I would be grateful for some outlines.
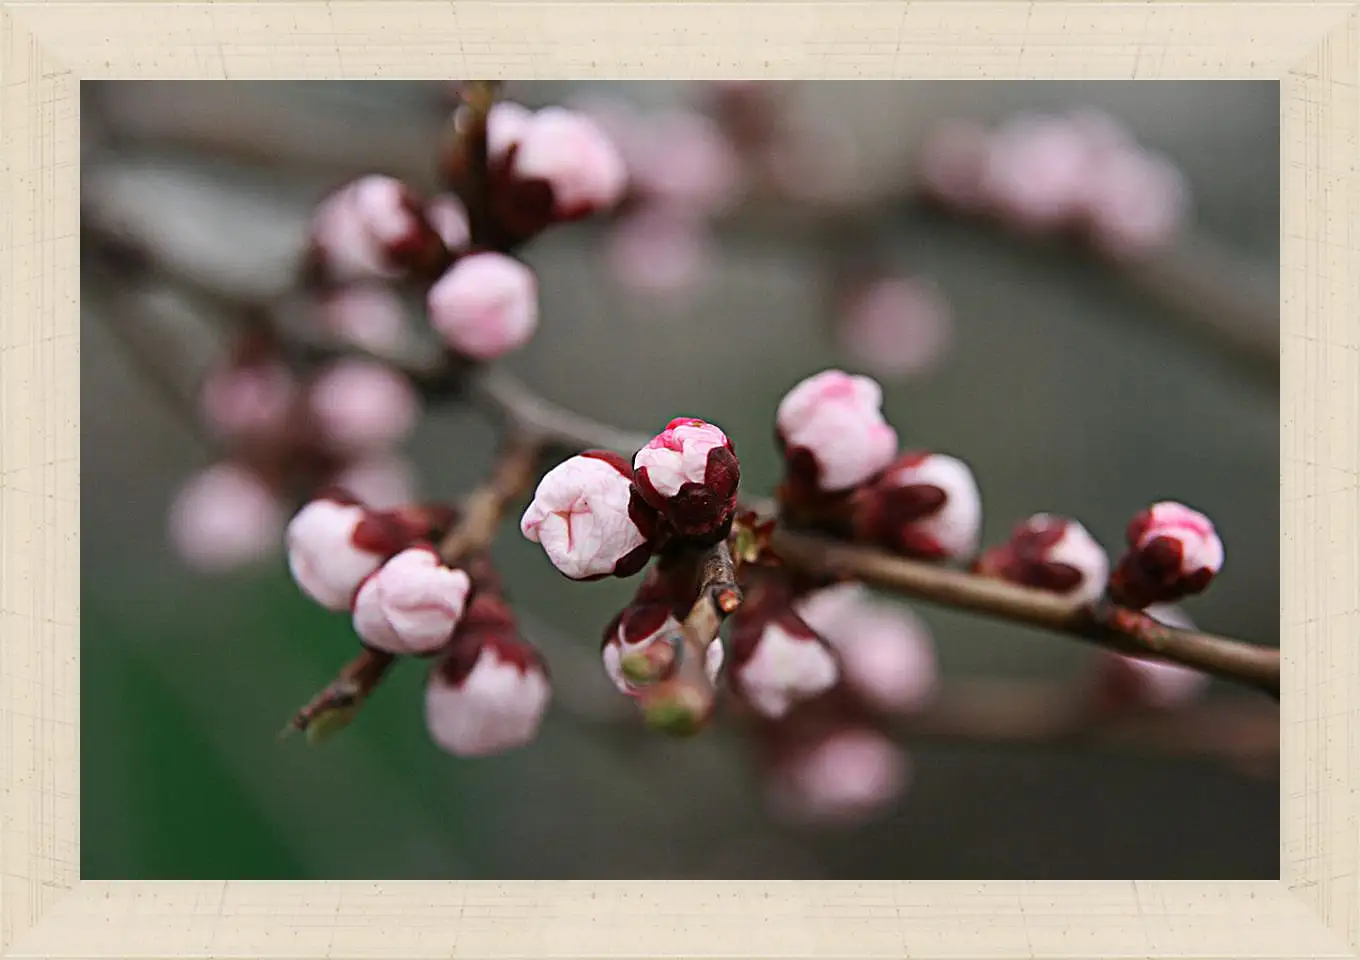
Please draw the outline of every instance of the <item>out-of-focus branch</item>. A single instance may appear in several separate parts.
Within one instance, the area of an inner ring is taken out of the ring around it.
[[[489,366],[473,376],[469,392],[476,399],[556,446],[574,449],[600,448],[631,454],[645,446],[651,436],[622,430],[552,403],[503,369]]]
[[[1278,700],[1280,689],[1280,657],[1278,649],[1241,642],[1209,634],[1171,628],[1141,613],[1101,603],[1090,607],[1050,593],[887,554],[870,548],[787,530],[775,530],[769,547],[785,564],[815,576],[849,577],[921,600],[1051,631],[1126,654],[1169,661],[1264,692]]]
[[[465,499],[459,521],[439,545],[440,556],[448,566],[458,567],[468,559],[489,549],[494,541],[504,514],[509,505],[524,496],[535,480],[543,446],[539,437],[523,432],[513,432],[499,454],[489,478]],[[341,670],[338,676],[297,712],[284,732],[301,731],[314,742],[341,729],[351,721],[397,660],[392,654],[365,648]]]

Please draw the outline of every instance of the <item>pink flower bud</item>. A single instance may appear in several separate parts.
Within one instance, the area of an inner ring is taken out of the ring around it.
[[[415,501],[417,493],[415,472],[411,463],[401,458],[380,456],[351,462],[331,480],[331,485],[345,491],[355,499],[377,510],[388,510]]]
[[[561,220],[575,219],[610,209],[621,200],[627,185],[627,168],[615,147],[597,124],[583,114],[558,107],[548,107],[536,112],[519,134],[517,146],[511,160],[511,172],[515,178],[526,181],[545,181],[551,189],[554,215]]]
[[[855,493],[853,519],[856,535],[863,540],[882,544],[904,555],[933,560],[954,559],[971,553],[976,549],[981,525],[981,504],[979,491],[970,469],[960,460],[943,454],[907,453],[897,459],[871,485]]]
[[[770,719],[782,719],[795,705],[827,692],[836,684],[840,674],[837,658],[828,645],[791,611],[786,611],[768,620],[737,616],[730,655],[729,673],[734,688],[757,713]]]
[[[230,363],[213,370],[206,378],[202,390],[202,405],[206,421],[220,436],[230,439],[257,439],[276,436],[286,429],[297,393],[297,383],[287,365],[274,361],[244,364]]]
[[[1116,709],[1145,709],[1166,710],[1182,706],[1199,696],[1209,684],[1209,677],[1199,671],[1170,662],[1149,660],[1102,651],[1098,659],[1096,677],[1097,695],[1105,706]],[[1175,606],[1155,605],[1144,610],[1146,615],[1163,624],[1181,629],[1194,629],[1194,623]]]
[[[636,497],[628,464],[621,456],[601,451],[589,451],[560,463],[541,479],[533,499],[521,518],[521,531],[526,538],[541,545],[555,567],[571,579],[594,579],[610,575],[629,576],[641,569],[650,556],[651,510]]]
[[[1075,221],[1082,211],[1091,172],[1089,147],[1080,129],[1064,118],[1024,116],[1008,122],[992,137],[984,177],[983,188],[991,205],[1002,218],[1023,229],[1042,231],[1057,229]]]
[[[636,696],[646,684],[646,679],[630,673],[629,659],[641,660],[646,667],[664,666],[668,668],[673,665],[677,644],[684,642],[681,626],[667,603],[649,603],[631,605],[611,622],[605,636],[601,654],[606,672],[619,691],[630,696]]]
[[[386,176],[372,175],[351,182],[326,198],[317,208],[312,225],[312,242],[323,266],[334,279],[341,282],[397,278],[411,266],[429,258],[439,241],[420,213],[420,204],[401,181]]]
[[[487,138],[489,158],[494,161],[503,159],[513,145],[521,140],[534,116],[533,110],[513,101],[500,100],[492,105],[487,117]]]
[[[825,639],[840,657],[841,671],[849,687],[873,709],[890,713],[909,713],[923,708],[934,694],[939,681],[930,629],[905,605],[876,602],[859,583],[845,583],[818,590],[799,599],[794,609],[807,625]]]
[[[425,695],[426,726],[433,740],[444,750],[458,757],[477,757],[500,753],[526,745],[535,737],[552,696],[549,680],[538,653],[522,642],[499,634],[488,634],[479,642],[460,637],[431,673]]]
[[[884,420],[881,413],[882,391],[877,383],[866,377],[849,375],[839,370],[827,370],[802,381],[782,399],[777,412],[777,429],[791,473],[807,473],[809,482],[819,489],[830,492],[844,490],[863,483],[883,469],[892,461],[897,445],[897,434]]]
[[[255,473],[230,463],[222,463],[209,468],[188,482],[176,497],[170,512],[170,535],[173,544],[184,561],[202,570],[216,572],[258,561],[277,549],[285,517],[282,503]]]
[[[1205,516],[1179,503],[1163,501],[1138,514],[1130,523],[1126,533],[1129,548],[1117,565],[1110,581],[1110,596],[1117,603],[1135,609],[1154,603],[1167,603],[1204,591],[1223,566],[1224,549],[1211,521]]]
[[[676,418],[636,454],[633,464],[637,489],[648,504],[662,513],[681,536],[699,538],[726,529],[734,509],[741,470],[731,442],[718,426],[693,418]]]
[[[303,592],[327,609],[338,611],[348,609],[361,583],[382,564],[385,558],[396,552],[391,543],[370,540],[368,534],[369,512],[359,505],[339,503],[328,499],[317,499],[310,502],[297,513],[287,527],[286,539],[289,567],[293,577]]]
[[[802,823],[845,824],[864,821],[884,812],[902,795],[909,777],[909,766],[906,756],[889,738],[873,730],[848,728],[831,732],[785,757],[773,770],[769,790],[769,800],[774,811],[784,819]]]
[[[636,293],[652,295],[675,294],[692,289],[702,278],[709,264],[708,237],[701,231],[699,223],[686,212],[646,206],[629,214],[616,223],[608,236],[606,254],[609,270],[620,285]]]
[[[965,120],[947,120],[941,122],[928,132],[921,152],[919,174],[923,190],[938,202],[964,212],[974,212],[984,205],[983,178],[986,170],[990,139],[988,131],[980,124]]]
[[[408,380],[386,365],[368,360],[340,360],[318,376],[310,391],[311,408],[323,435],[342,449],[351,452],[375,450],[394,445],[407,437],[414,427],[418,410],[417,395]]]
[[[932,368],[942,356],[950,339],[949,306],[932,283],[902,278],[884,278],[855,289],[846,300],[836,329],[841,342],[863,368],[883,376],[904,376],[921,374]]]
[[[1093,170],[1083,196],[1086,216],[1094,242],[1115,257],[1140,257],[1170,245],[1183,227],[1189,204],[1189,192],[1183,175],[1166,159],[1148,154],[1134,147],[1113,153]]]
[[[362,584],[355,598],[353,620],[355,630],[367,646],[398,655],[429,653],[447,644],[463,613],[471,584],[466,572],[445,567],[433,547],[412,547],[398,554],[389,560]]]
[[[1007,543],[986,551],[978,561],[977,570],[981,574],[1068,596],[1080,603],[1091,603],[1103,596],[1109,575],[1109,562],[1106,553],[1083,526],[1074,520],[1048,514],[1036,514],[1018,526]]]
[[[466,207],[455,194],[442,194],[431,199],[425,207],[425,215],[428,222],[441,239],[449,251],[461,251],[470,244],[470,225]]]
[[[401,300],[390,287],[376,285],[344,287],[321,295],[316,305],[317,321],[328,333],[347,343],[368,351],[381,352],[396,350],[405,342],[407,334],[406,310]]]
[[[741,161],[733,146],[713,120],[695,111],[674,110],[649,117],[630,154],[632,178],[637,189],[653,200],[688,211],[691,215],[701,217],[720,212],[731,204],[738,194],[742,176]]]
[[[526,265],[503,254],[487,251],[462,258],[433,285],[428,294],[428,306],[431,326],[455,351],[477,360],[492,360],[525,345],[534,333],[538,320],[538,287],[536,277]]]

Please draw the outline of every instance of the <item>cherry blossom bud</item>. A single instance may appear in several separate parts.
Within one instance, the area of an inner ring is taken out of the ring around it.
[[[877,731],[854,728],[833,731],[783,757],[770,774],[769,801],[775,813],[784,819],[796,822],[845,825],[870,819],[888,809],[903,793],[909,777],[909,764],[905,755],[890,739]]]
[[[286,429],[298,390],[296,380],[285,364],[273,360],[253,363],[229,363],[210,372],[203,383],[201,402],[206,421],[220,436],[230,439],[256,439],[276,436]]]
[[[791,475],[800,475],[815,488],[829,492],[845,490],[863,483],[886,467],[892,460],[897,448],[897,434],[884,420],[881,412],[882,390],[876,382],[864,376],[852,376],[838,370],[827,370],[802,381],[785,395],[777,409],[777,431]]]
[[[439,236],[447,249],[451,251],[462,251],[469,245],[471,237],[469,217],[465,206],[457,196],[452,194],[442,194],[431,199],[425,207],[425,215],[428,222]]]
[[[558,464],[541,479],[531,503],[521,518],[521,532],[529,540],[540,544],[555,567],[571,579],[586,580],[612,575],[629,577],[645,566],[651,551],[649,541],[654,528],[655,515],[641,500],[632,484],[632,470],[622,457],[606,451],[588,451]]]
[[[742,164],[733,146],[713,120],[697,112],[676,110],[649,117],[630,154],[632,179],[637,189],[653,201],[680,208],[700,217],[717,213],[728,207],[737,196],[741,185]]]
[[[840,674],[837,658],[828,645],[806,624],[789,609],[769,619],[736,616],[728,671],[733,687],[756,712],[769,719],[781,719],[796,705],[826,692],[836,684]]]
[[[1150,709],[1172,709],[1183,705],[1199,696],[1209,684],[1209,676],[1194,669],[1170,662],[1143,659],[1102,651],[1099,657],[1096,675],[1096,690],[1102,704],[1113,709],[1145,708]],[[1163,624],[1181,629],[1194,629],[1194,623],[1177,607],[1166,605],[1153,605],[1144,611],[1146,615]]]
[[[370,512],[361,506],[324,498],[311,501],[297,513],[287,527],[286,540],[289,567],[293,577],[304,593],[326,608],[337,611],[348,609],[361,583],[404,544],[392,538],[388,529],[377,524]]]
[[[1103,596],[1109,575],[1109,561],[1105,552],[1085,528],[1075,520],[1043,513],[1033,516],[1016,527],[1010,539],[1003,545],[987,550],[978,561],[977,570],[981,574],[1068,596],[1079,603],[1091,603]]]
[[[397,655],[429,653],[447,644],[463,613],[471,584],[467,573],[446,567],[432,547],[411,547],[390,559],[362,584],[355,598],[353,620],[355,631],[368,646]]]
[[[708,237],[690,213],[651,206],[645,206],[630,213],[614,225],[608,237],[606,255],[609,271],[620,285],[636,293],[652,295],[675,294],[690,290],[698,284],[709,265]]]
[[[426,265],[444,255],[442,243],[422,215],[420,202],[402,182],[388,176],[370,175],[349,183],[326,198],[318,207],[313,220],[311,237],[317,261],[333,279],[342,282],[397,278],[412,268]]]
[[[1128,549],[1117,565],[1110,581],[1110,596],[1118,604],[1136,609],[1155,603],[1173,602],[1189,595],[1201,593],[1223,566],[1224,549],[1211,521],[1205,516],[1179,503],[1163,501],[1138,514],[1130,523],[1126,532]]]
[[[417,491],[415,471],[411,463],[405,459],[394,457],[372,457],[351,462],[331,480],[331,485],[345,491],[355,499],[378,510],[388,510],[416,500]]]
[[[1140,257],[1168,246],[1182,229],[1187,212],[1189,192],[1183,175],[1167,160],[1132,147],[1115,153],[1097,165],[1090,175],[1083,199],[1093,241],[1115,257]]]
[[[836,327],[838,337],[847,350],[864,369],[883,376],[918,375],[930,370],[941,358],[950,340],[950,315],[948,305],[934,284],[905,278],[883,278],[854,289],[844,302]]]
[[[1009,122],[994,134],[991,140],[983,184],[989,202],[1001,217],[1016,226],[1035,231],[1053,230],[1073,222],[1082,211],[1091,172],[1089,147],[1080,129],[1063,118],[1023,116]]]
[[[796,613],[837,652],[842,673],[849,688],[874,709],[891,713],[906,713],[921,709],[934,694],[939,680],[931,635],[926,625],[905,605],[875,601],[861,584],[850,582],[828,587],[803,596],[795,604]]]
[[[622,199],[628,180],[627,168],[615,147],[597,124],[584,114],[558,107],[548,107],[536,112],[519,133],[516,149],[511,158],[511,174],[521,181],[545,181],[551,190],[554,215],[561,220],[572,220],[610,209]]]
[[[965,463],[951,456],[929,453],[907,453],[897,459],[872,484],[855,493],[853,521],[856,535],[863,540],[881,544],[903,555],[932,560],[945,560],[964,556],[976,550],[981,524],[981,503],[979,491],[971,471]]]
[[[634,697],[642,688],[663,678],[675,664],[678,646],[684,640],[681,625],[672,612],[671,606],[663,603],[633,604],[619,614],[610,624],[606,632],[601,653],[606,672],[620,692]]]
[[[330,334],[347,343],[365,350],[376,352],[395,351],[405,342],[407,335],[406,310],[401,300],[391,288],[378,285],[346,286],[323,293],[315,304],[318,323]]]
[[[964,212],[974,212],[984,205],[983,179],[986,170],[990,138],[985,126],[970,121],[954,119],[940,122],[927,133],[920,156],[919,176],[923,190],[936,201]]]
[[[428,294],[428,308],[432,327],[455,351],[476,360],[492,360],[525,345],[534,333],[538,320],[538,283],[530,268],[512,257],[487,251],[462,258],[433,285]]]
[[[726,532],[735,508],[740,469],[731,441],[718,426],[693,418],[677,418],[669,422],[664,431],[653,438],[634,458],[635,484],[645,502],[663,513],[670,525],[683,537],[700,538]]]
[[[414,427],[418,411],[418,399],[409,381],[390,367],[377,362],[364,360],[342,360],[333,364],[318,376],[310,391],[311,409],[324,436],[342,449],[351,452],[368,451],[391,446],[406,438]]]
[[[495,622],[477,626],[480,600],[474,600],[450,652],[443,656],[432,671],[426,688],[425,705],[426,726],[433,740],[444,750],[458,757],[479,757],[505,752],[528,744],[536,735],[551,698],[550,682],[541,658],[533,648],[513,637],[513,628]]]
[[[275,551],[284,525],[285,515],[282,503],[255,473],[233,464],[223,463],[209,468],[185,484],[173,503],[170,513],[170,535],[173,544],[184,561],[202,570],[216,572],[258,561]]]
[[[534,111],[514,101],[499,100],[491,106],[487,116],[487,142],[488,156],[492,161],[503,159],[512,147],[521,140],[534,116]]]

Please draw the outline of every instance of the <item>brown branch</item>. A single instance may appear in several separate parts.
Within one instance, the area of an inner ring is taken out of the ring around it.
[[[771,537],[770,548],[785,564],[813,575],[853,578],[925,601],[1044,629],[1125,654],[1173,662],[1268,693],[1278,701],[1280,688],[1280,657],[1277,649],[1162,625],[1146,615],[1102,603],[1093,607],[1074,602],[1058,595],[891,555],[873,549],[786,530],[776,530]]]
[[[475,246],[494,248],[497,244],[496,228],[490,207],[488,136],[487,125],[489,114],[499,92],[500,81],[466,81],[460,88],[461,107],[455,112],[453,120],[453,141],[448,149],[444,172],[445,179],[456,185],[468,214],[470,239]]]
[[[711,643],[718,642],[718,634],[727,617],[742,604],[742,594],[737,582],[736,562],[726,540],[705,550],[693,560],[697,573],[698,595],[682,625],[683,645],[679,666],[675,674],[639,695],[638,703],[649,726],[682,737],[698,732],[712,716],[717,693],[706,672],[706,658]]]
[[[472,397],[505,416],[522,428],[538,434],[546,442],[575,451],[592,448],[601,448],[631,454],[642,448],[651,439],[650,435],[629,432],[585,416],[550,402],[503,369],[488,366],[474,375],[469,390]]]
[[[1237,699],[1210,700],[1167,711],[1136,711],[1100,715],[1074,697],[1070,688],[1048,682],[983,679],[971,679],[948,684],[925,713],[895,721],[893,734],[910,741],[936,740],[984,745],[1037,747],[1044,748],[1092,746],[1128,754],[1219,760],[1239,772],[1259,776],[1278,775],[1279,711],[1263,702]]]
[[[457,524],[439,544],[440,556],[448,566],[456,567],[491,547],[507,507],[526,493],[536,479],[543,442],[536,436],[516,430],[510,436],[498,457],[490,477],[465,499]],[[366,648],[341,669],[337,677],[297,712],[282,734],[302,731],[315,743],[348,725],[366,700],[375,691],[398,658],[391,654]]]

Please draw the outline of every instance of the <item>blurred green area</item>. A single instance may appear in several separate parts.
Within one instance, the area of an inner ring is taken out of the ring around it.
[[[316,750],[276,732],[356,649],[347,621],[307,604],[291,586],[281,559],[255,572],[213,579],[186,572],[165,546],[165,510],[179,482],[209,459],[109,347],[101,303],[87,299],[82,308],[82,875],[88,879],[287,878],[1260,878],[1277,875],[1279,786],[1199,763],[961,746],[913,746],[914,788],[884,822],[843,831],[788,830],[771,820],[738,732],[726,730],[679,744],[628,731],[606,734],[565,714],[552,715],[535,745],[506,757],[462,762],[440,753],[425,737],[421,714],[422,664],[402,664],[344,734]],[[904,269],[934,278],[954,307],[953,351],[936,375],[887,387],[886,412],[908,443],[945,448],[972,463],[983,486],[987,540],[1003,538],[1016,519],[1045,509],[1076,515],[1111,549],[1134,510],[1173,496],[1210,512],[1222,529],[1230,560],[1219,584],[1188,609],[1207,629],[1274,644],[1279,610],[1278,393],[1243,382],[1199,346],[1179,340],[1155,305],[1062,250],[1024,248],[967,225],[903,221],[892,232]],[[655,429],[682,411],[717,421],[737,440],[747,492],[768,491],[779,467],[770,437],[774,404],[795,380],[823,366],[847,363],[826,338],[814,246],[737,243],[723,249],[711,283],[696,301],[669,313],[612,290],[581,227],[546,238],[529,251],[550,309],[538,340],[511,364],[545,395],[635,429]],[[1206,229],[1273,272],[1278,258],[1278,96],[1274,84],[920,84],[847,94],[846,121],[868,138],[888,108],[988,113],[1020,105],[1104,105],[1187,167]],[[495,550],[512,592],[575,703],[610,697],[594,657],[600,627],[628,596],[627,583],[568,584],[509,528]],[[925,607],[946,675],[1071,676],[1090,662],[1090,651],[1069,641]],[[223,262],[250,276],[252,248],[232,200],[273,189],[307,200],[283,171],[222,169],[193,154],[121,145],[114,161],[206,176],[218,187],[200,209],[221,212],[205,230]],[[426,423],[412,446],[427,495],[452,498],[475,482],[492,446],[489,425],[459,410]],[[415,85],[349,87],[352,97],[327,94],[338,116],[360,101],[417,112]],[[557,98],[559,84],[511,89],[531,102]]]

